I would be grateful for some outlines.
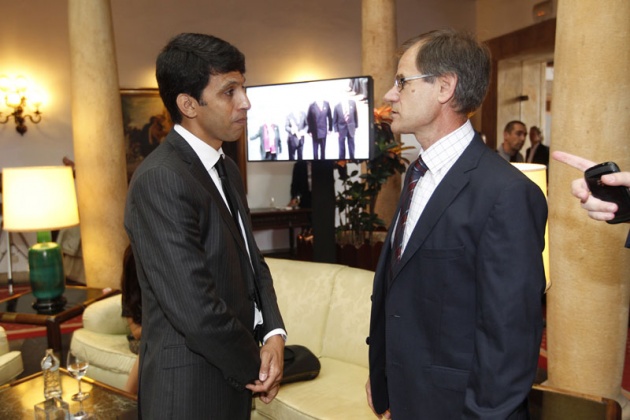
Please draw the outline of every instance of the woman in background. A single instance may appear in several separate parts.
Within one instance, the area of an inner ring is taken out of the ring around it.
[[[141,322],[142,309],[141,292],[137,275],[134,256],[130,244],[124,252],[123,263],[123,271],[121,280],[122,298],[122,316],[127,319],[131,332],[128,336],[130,350],[135,354],[138,354],[142,327]],[[137,359],[131,370],[124,390],[133,394],[137,394],[138,390],[138,375],[139,359]]]

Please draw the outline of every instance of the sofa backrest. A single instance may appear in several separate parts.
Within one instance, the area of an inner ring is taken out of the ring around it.
[[[318,263],[268,258],[266,260],[272,274],[279,305],[288,333],[287,344],[298,344],[306,346],[319,357],[330,357],[367,367],[368,363],[367,357],[368,349],[365,340],[368,334],[369,325],[373,272],[336,264]]]
[[[368,368],[368,346],[365,341],[369,333],[369,327],[371,304],[371,297],[374,272],[357,268],[345,267],[336,274],[326,328],[325,329],[322,356],[329,357],[363,366]]]
[[[121,293],[93,303],[86,308],[83,314],[83,327],[89,330],[105,334],[128,334],[130,330],[126,319],[122,315]]]
[[[322,356],[323,338],[327,322],[329,307],[335,276],[344,267],[339,265],[267,258],[266,260],[271,272],[278,301],[288,335],[287,344],[299,344],[307,347],[318,357]]]

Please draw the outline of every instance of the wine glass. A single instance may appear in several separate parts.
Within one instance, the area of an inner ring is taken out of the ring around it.
[[[81,381],[82,377],[86,374],[89,364],[88,360],[82,352],[75,350],[69,350],[67,357],[67,369],[78,381],[78,386],[79,392],[71,397],[73,401],[83,401],[89,397],[89,393],[83,393],[81,389]]]

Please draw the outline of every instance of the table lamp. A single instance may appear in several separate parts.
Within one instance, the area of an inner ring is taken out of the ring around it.
[[[547,196],[547,167],[541,164],[525,163],[513,163],[513,165],[527,176],[531,180],[540,187],[546,198]],[[546,281],[546,290],[548,290],[551,285],[551,281],[549,275],[549,263],[548,222],[545,228],[545,248],[543,252],[543,259]]]
[[[33,306],[36,310],[43,312],[51,312],[61,309],[65,304],[64,292],[65,288],[65,276],[61,248],[51,240],[51,231],[78,225],[79,219],[72,168],[65,166],[4,168],[2,177],[3,215],[4,229],[9,232],[37,231],[37,243],[30,248],[28,253],[30,282],[33,294],[37,299]]]

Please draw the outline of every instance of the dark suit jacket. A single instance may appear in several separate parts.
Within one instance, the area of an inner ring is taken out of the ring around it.
[[[535,377],[542,333],[542,315],[541,302],[545,284],[542,256],[547,210],[546,200],[540,189],[515,168],[483,144],[478,134],[440,183],[427,204],[411,236],[400,262],[390,272],[391,246],[384,246],[375,274],[369,343],[370,378],[375,408],[380,413],[391,407],[393,419],[450,419],[471,418],[498,419],[517,418],[525,414],[523,406]],[[391,245],[392,225],[385,244]]]
[[[344,115],[342,104],[340,103],[336,105],[333,114],[333,127],[335,131],[339,133],[339,138],[344,138],[348,135],[353,138],[358,124],[358,118],[356,106],[356,102],[354,100],[350,100],[348,105],[349,105],[348,111],[349,115],[348,121],[345,120]]]
[[[243,387],[257,377],[260,363],[259,346],[253,335],[254,314],[252,301],[254,276],[244,242],[218,190],[197,156],[185,140],[174,129],[159,147],[147,157],[135,172],[129,188],[125,213],[125,224],[135,256],[143,303],[139,400],[141,416],[148,419],[179,418],[249,419],[251,393]],[[266,333],[276,328],[284,328],[277,304],[269,270],[251,235],[251,222],[240,175],[234,162],[226,157],[227,174],[239,197],[238,204],[246,228],[251,258],[259,286]]]
[[[543,164],[547,166],[549,165],[550,153],[549,147],[542,144],[539,144],[535,151],[532,162],[533,163]],[[525,161],[528,161],[530,155],[531,147],[527,149]]]
[[[316,101],[314,102],[308,107],[307,118],[308,131],[314,139],[326,138],[328,131],[332,131],[332,115],[329,102],[323,100],[323,109],[320,109]]]

